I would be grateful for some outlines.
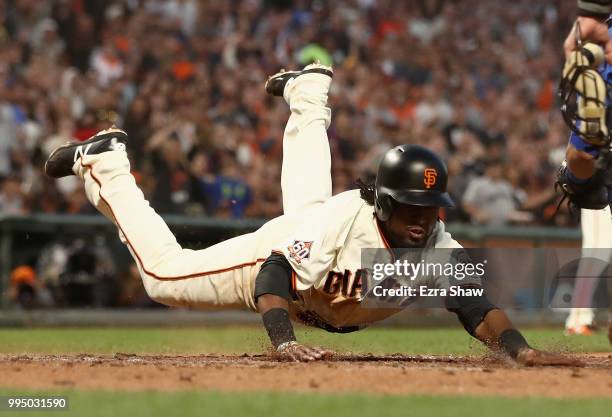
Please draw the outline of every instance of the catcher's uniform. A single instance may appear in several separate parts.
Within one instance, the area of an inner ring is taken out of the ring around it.
[[[587,306],[592,306],[593,298],[604,265],[611,260],[612,252],[612,220],[610,206],[599,210],[581,209],[582,247],[586,250],[582,256],[602,258],[603,264],[594,264],[590,262],[582,262],[576,275],[581,278],[576,280],[572,297],[572,308],[565,324],[566,329],[572,329],[593,324],[594,316],[594,309]],[[588,153],[595,157],[599,156],[601,149],[582,140],[576,132],[572,131],[568,142],[575,148]],[[597,70],[607,84],[605,88],[612,82],[612,66],[604,61]],[[609,109],[612,104],[609,94],[605,94],[605,106]],[[608,197],[612,190],[608,182]],[[608,31],[609,36],[612,36],[612,26]],[[587,249],[600,249],[595,251],[591,251]],[[607,120],[608,126],[611,121]]]
[[[326,105],[331,78],[321,74],[306,74],[293,79],[285,90],[285,98],[290,106],[291,114],[284,133],[281,183],[284,214],[268,222],[255,232],[230,239],[203,250],[183,249],[160,216],[152,209],[130,173],[130,166],[126,153],[119,150],[84,156],[75,164],[75,170],[84,181],[87,197],[97,209],[116,224],[121,240],[126,244],[138,266],[147,292],[154,299],[167,305],[198,308],[246,307],[256,311],[254,296],[255,279],[263,261],[274,251],[284,253],[294,269],[293,289],[298,298],[290,305],[293,317],[315,319],[320,323],[335,327],[364,325],[391,315],[395,310],[361,309],[358,295],[358,284],[362,248],[384,248],[386,243],[374,215],[374,208],[361,199],[357,189],[332,196],[330,151],[326,132],[332,113]],[[452,248],[461,247],[444,229],[444,224],[439,220],[428,242],[429,247]]]
[[[594,294],[605,267],[612,257],[612,220],[610,207],[600,210],[581,209],[582,248],[586,249],[582,256],[601,258],[602,263],[585,262],[581,263],[576,274],[576,279],[572,296],[572,307],[565,323],[566,329],[575,329],[581,326],[590,326],[594,323],[595,313],[592,307]]]

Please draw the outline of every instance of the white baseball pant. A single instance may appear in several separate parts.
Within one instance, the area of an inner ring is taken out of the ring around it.
[[[609,206],[601,210],[581,210],[582,247],[586,250],[583,256],[594,256],[607,263],[611,261],[612,249],[612,217]],[[598,277],[603,271],[599,264],[596,265],[592,262],[582,262],[577,271],[578,278],[575,283],[572,298],[572,307],[564,325],[568,329],[592,324],[594,319],[594,309],[586,306],[592,306],[593,297],[599,281]],[[590,248],[600,250],[588,252]]]

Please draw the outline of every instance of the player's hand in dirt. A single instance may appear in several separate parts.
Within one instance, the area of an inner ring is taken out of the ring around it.
[[[570,356],[554,353],[542,351],[530,348],[519,351],[516,360],[519,364],[526,366],[572,366],[581,367],[585,366],[585,363],[578,359]]]
[[[320,347],[303,345],[296,342],[291,342],[280,346],[276,353],[276,355],[279,359],[284,361],[305,362],[330,359],[333,355],[333,352]]]

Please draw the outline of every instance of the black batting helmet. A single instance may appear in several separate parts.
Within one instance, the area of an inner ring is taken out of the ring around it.
[[[401,204],[435,207],[453,207],[454,203],[447,192],[447,181],[448,173],[445,163],[432,151],[424,147],[416,145],[401,145],[391,149],[385,153],[379,165],[375,183],[375,209],[378,220],[387,221],[391,215],[393,207],[392,200]]]

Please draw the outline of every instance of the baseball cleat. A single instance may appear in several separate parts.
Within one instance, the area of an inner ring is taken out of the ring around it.
[[[265,85],[265,91],[269,94],[275,96],[283,96],[284,89],[288,81],[301,75],[312,73],[317,73],[326,75],[332,78],[333,74],[333,71],[331,67],[323,65],[318,62],[306,66],[302,71],[285,71],[284,69],[268,78]]]
[[[597,329],[595,326],[591,325],[578,325],[580,326],[575,326],[566,328],[564,333],[566,336],[577,335],[587,336],[591,336],[595,333]]]
[[[127,134],[126,132],[114,126],[108,129],[103,130],[85,141],[68,143],[59,147],[52,152],[46,161],[44,170],[49,177],[58,178],[74,175],[73,166],[78,159],[85,155],[99,154],[104,152],[116,150],[126,150]]]
[[[286,84],[289,80],[294,78],[301,73],[298,71],[285,71],[283,68],[281,71],[273,75],[268,78],[265,84],[265,91],[269,94],[275,96],[283,96],[284,88]]]

